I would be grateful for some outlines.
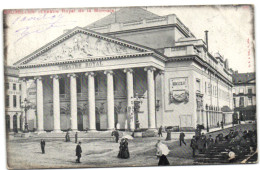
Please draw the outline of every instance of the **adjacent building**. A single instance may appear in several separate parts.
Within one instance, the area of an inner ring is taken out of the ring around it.
[[[27,89],[27,80],[34,80],[36,88],[36,102],[37,128],[38,132],[47,131],[53,131],[58,132],[70,129],[74,131],[87,129],[91,131],[102,130],[111,130],[116,127],[122,130],[133,130],[138,127],[153,130],[161,126],[172,126],[184,130],[193,130],[199,124],[209,128],[213,128],[222,121],[226,124],[232,123],[233,96],[232,95],[232,78],[228,63],[219,53],[213,55],[207,51],[209,47],[207,40],[197,39],[176,15],[159,16],[141,8],[123,8],[118,11],[83,28],[77,27],[67,32],[15,63],[20,72],[19,75],[22,80],[22,88]],[[27,97],[27,92],[23,91],[21,95],[23,99]]]
[[[21,116],[22,111],[20,105],[21,107],[21,85],[19,79],[19,70],[14,67],[12,67],[8,66],[10,67],[5,67],[4,73],[5,75],[5,110],[6,116],[5,114],[6,122],[6,130],[9,131],[16,131],[21,130],[22,114]]]
[[[233,78],[234,88],[233,93],[234,111],[237,115],[238,120],[241,121],[252,121],[256,120],[256,84],[255,73],[242,73],[234,72],[232,76]]]

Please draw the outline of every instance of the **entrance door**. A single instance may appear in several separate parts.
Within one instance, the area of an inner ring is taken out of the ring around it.
[[[81,111],[78,111],[77,119],[78,123],[78,129],[79,131],[83,131],[83,115]]]
[[[13,130],[14,132],[18,132],[17,125],[17,115],[14,115],[13,118]]]
[[[97,108],[96,107],[96,112],[95,110],[96,116],[96,130],[100,130],[100,115]]]

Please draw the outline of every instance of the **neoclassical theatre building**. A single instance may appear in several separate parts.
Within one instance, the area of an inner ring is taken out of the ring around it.
[[[66,32],[44,46],[15,63],[15,66],[20,70],[19,75],[22,81],[22,89],[28,89],[26,82],[30,80],[35,80],[36,86],[36,103],[37,131],[53,131],[57,132],[66,130],[81,131],[87,129],[91,131],[102,130],[110,130],[116,127],[122,130],[134,130],[137,126],[143,129],[155,129],[161,126],[173,126],[183,130],[192,130],[199,124],[210,127],[216,127],[217,123],[222,121],[226,124],[232,123],[232,114],[229,110],[233,109],[232,102],[232,79],[228,63],[220,54],[214,56],[208,52],[207,42],[196,38],[191,32],[180,20],[176,15],[159,16],[141,8],[122,8],[122,9],[103,18],[83,28],[77,27]],[[28,96],[26,90],[22,90],[22,100]]]

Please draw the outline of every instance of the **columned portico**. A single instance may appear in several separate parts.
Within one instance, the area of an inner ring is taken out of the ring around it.
[[[150,129],[154,129],[156,128],[155,117],[155,89],[154,82],[155,84],[154,77],[154,71],[157,69],[153,67],[147,67],[143,70],[147,71],[147,75],[148,97],[148,128]]]
[[[84,74],[88,77],[88,104],[89,120],[89,130],[92,131],[96,131],[96,122],[95,105],[95,84],[94,79],[95,73],[93,72],[88,72]]]
[[[104,71],[104,74],[108,75],[107,76],[107,110],[108,124],[108,128],[106,129],[110,130],[114,129],[114,93],[113,76],[113,71],[111,70],[107,70],[109,71]]]
[[[36,101],[37,105],[37,110],[38,126],[38,130],[36,131],[40,132],[43,132],[44,130],[43,115],[43,92],[42,77],[38,76],[40,77],[35,77],[36,83],[37,94],[36,98],[37,102]]]
[[[70,78],[70,103],[71,119],[71,129],[72,131],[76,131],[78,130],[77,127],[77,87],[76,78],[76,74],[70,74],[66,75]]]
[[[61,132],[60,127],[60,98],[59,93],[60,95],[59,90],[59,76],[57,75],[51,75],[53,76],[49,76],[53,79],[53,110],[54,126],[54,132]]]
[[[129,129],[132,131],[134,131],[135,127],[135,119],[132,107],[133,105],[132,101],[134,96],[133,87],[133,69],[124,69],[125,74],[126,72],[127,86],[127,106],[128,110],[127,115],[129,123]]]

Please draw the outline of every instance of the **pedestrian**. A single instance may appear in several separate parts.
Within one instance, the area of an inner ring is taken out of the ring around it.
[[[180,145],[181,147],[182,143],[186,145],[185,141],[184,140],[185,135],[183,131],[182,130],[179,137]]]
[[[162,132],[162,126],[160,126],[158,132],[159,137],[163,137]]]
[[[76,163],[81,163],[80,160],[82,151],[81,147],[81,143],[80,141],[76,147],[76,157],[77,155]]]
[[[76,132],[75,135],[75,143],[77,143],[78,137],[78,132]]]
[[[193,136],[193,138],[191,140],[190,148],[191,147],[193,151],[193,155],[192,153],[193,157],[195,157],[195,153],[197,148],[197,145],[196,136]]]
[[[159,159],[158,166],[165,166],[170,165],[168,160],[166,156],[167,154],[168,156],[169,151],[168,147],[166,147],[168,146],[162,143],[161,142],[159,139],[158,142],[156,144],[157,153],[156,154]]]
[[[224,124],[222,120],[221,123],[221,128],[224,129]]]
[[[67,142],[71,141],[70,140],[69,132],[68,130],[65,136],[66,143]]]
[[[206,146],[206,137],[203,132],[202,134],[199,138],[197,142],[198,146],[198,149],[200,153],[204,153]]]
[[[45,140],[41,139],[40,145],[41,143],[41,148],[42,154],[45,154]]]
[[[115,142],[118,143],[119,139],[119,134],[118,130],[114,130],[111,135],[112,136],[116,137],[115,138]]]
[[[212,148],[214,144],[214,140],[210,134],[209,137],[206,141],[207,147],[207,149],[211,149]]]
[[[167,134],[166,141],[171,140],[171,133],[170,129],[168,129],[166,130]]]
[[[128,143],[127,138],[122,138],[120,143],[118,156],[116,157],[124,159],[128,159],[130,156],[128,148]]]

